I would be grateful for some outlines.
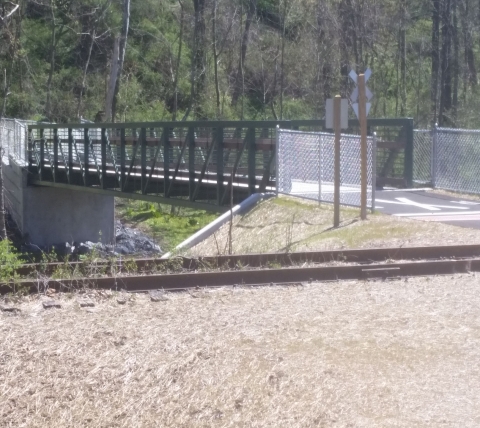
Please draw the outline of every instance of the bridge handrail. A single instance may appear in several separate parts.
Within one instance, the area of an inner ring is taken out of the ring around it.
[[[190,121],[186,122],[174,121],[148,122],[90,123],[77,123],[49,124],[43,123],[28,125],[29,129],[54,129],[77,128],[87,129],[96,128],[111,128],[115,129],[130,128],[155,128],[159,127],[178,128],[182,127],[227,128],[241,127],[244,128],[274,128],[278,125],[288,128],[293,128],[299,126],[308,126],[325,128],[325,119],[306,119],[304,120],[278,120],[256,121]],[[409,118],[370,118],[366,121],[368,126],[396,126],[411,125],[413,130],[413,119]],[[349,127],[356,127],[360,124],[357,119],[349,119]]]

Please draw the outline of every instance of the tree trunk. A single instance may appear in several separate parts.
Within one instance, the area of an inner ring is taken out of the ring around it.
[[[232,105],[235,106],[241,93],[243,96],[244,67],[247,51],[250,29],[253,18],[256,10],[257,4],[257,0],[249,0],[246,19],[245,26],[242,37],[241,48],[239,62],[235,80],[235,84],[234,89],[232,96]]]
[[[407,12],[405,0],[401,0],[400,7],[400,20],[399,43],[400,65],[400,98],[401,102],[400,107],[400,116],[405,118],[406,114],[406,102],[407,98],[406,75],[406,16]]]
[[[438,119],[438,84],[440,60],[440,0],[432,0],[432,50],[431,54],[432,58],[431,77],[431,99],[432,121],[434,125]]]
[[[213,0],[212,9],[212,43],[213,51],[214,73],[214,82],[216,98],[216,119],[220,119],[220,92],[219,88],[218,67],[218,62],[219,56],[217,48],[216,22],[217,20],[217,0]]]
[[[0,240],[4,240],[7,238],[6,225],[6,216],[4,195],[3,174],[3,156],[4,152],[2,139],[4,134],[2,130],[3,123],[3,119],[6,109],[6,101],[8,96],[9,86],[7,82],[7,77],[6,70],[4,70],[3,104],[0,113]],[[3,10],[4,15],[0,15],[0,31],[6,28],[12,15],[19,9],[19,5],[11,3],[12,7],[10,11]],[[11,53],[10,74],[11,76],[13,69],[13,64],[15,60],[16,48],[17,41],[15,37],[13,49]]]
[[[86,81],[88,69],[90,63],[91,55],[96,35],[96,32],[94,28],[90,34],[90,39],[91,37],[88,53],[87,59],[85,63],[83,71],[82,84],[78,102],[77,107],[77,117],[80,121],[81,115],[80,116],[81,111],[82,100],[86,87]]]
[[[451,0],[444,0],[444,5],[442,13],[442,38],[441,61],[440,87],[441,89],[440,96],[439,125],[443,125],[447,122],[452,105],[452,69],[451,46],[452,35],[451,24]]]
[[[281,52],[281,65],[280,88],[280,120],[283,120],[283,104],[284,82],[285,70],[284,63],[285,41],[286,19],[287,0],[283,0],[283,6],[282,29]]]
[[[174,108],[172,120],[175,121],[176,119],[178,107],[178,81],[180,65],[183,40],[183,30],[184,12],[184,8],[183,4],[180,0],[179,2],[181,10],[180,21],[179,44],[175,69],[175,75],[173,84],[174,88],[173,87],[174,95]]]
[[[459,73],[459,44],[458,29],[457,8],[457,4],[456,0],[454,0],[452,6],[453,24],[452,28],[453,44],[453,62],[452,66],[453,76],[453,82],[452,105],[452,115],[455,122],[457,118],[458,100]]]
[[[473,48],[473,43],[471,23],[469,1],[467,0],[463,0],[459,2],[460,8],[461,21],[463,37],[464,55],[464,61],[465,63],[463,77],[463,94],[464,102],[466,102],[466,97],[469,85],[473,86],[477,86],[477,75],[475,63],[475,58]]]
[[[47,117],[51,122],[51,89],[55,65],[56,45],[56,22],[55,11],[54,0],[50,0],[51,18],[51,27],[50,58],[50,67],[47,82],[46,107],[45,112]]]
[[[195,23],[194,34],[195,34],[193,63],[194,71],[194,91],[193,102],[195,118],[201,120],[206,119],[203,110],[202,100],[204,95],[206,76],[206,67],[205,48],[206,44],[205,35],[205,0],[193,0],[195,15]]]
[[[116,81],[118,73],[119,57],[119,39],[115,37],[113,53],[111,60],[110,76],[109,78],[107,92],[106,97],[105,120],[108,122],[113,121],[112,109],[114,96],[116,85]]]
[[[118,60],[117,73],[115,79],[115,85],[114,89],[112,102],[111,107],[111,119],[113,123],[115,121],[116,113],[116,108],[118,95],[120,84],[121,75],[123,71],[123,67],[125,56],[129,28],[130,10],[130,0],[123,0],[122,28],[119,41],[118,54]]]

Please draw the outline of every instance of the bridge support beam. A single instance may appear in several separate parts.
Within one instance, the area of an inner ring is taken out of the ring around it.
[[[113,244],[115,239],[115,227],[114,198],[110,196],[73,191],[60,188],[27,186],[27,170],[17,165],[11,158],[9,164],[5,164],[3,169],[7,209],[27,242],[40,246],[48,246],[57,244],[89,241],[107,244]]]

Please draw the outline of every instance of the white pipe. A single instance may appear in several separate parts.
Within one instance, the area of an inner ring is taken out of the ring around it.
[[[231,210],[229,210],[197,232],[175,247],[173,253],[181,249],[188,249],[207,238],[220,228],[224,224],[229,221],[231,216],[242,213],[252,208],[261,200],[274,196],[273,194],[254,193]],[[167,259],[172,256],[172,252],[168,252],[161,257],[161,259]]]

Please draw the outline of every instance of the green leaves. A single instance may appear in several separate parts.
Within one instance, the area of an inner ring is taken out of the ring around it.
[[[23,261],[9,240],[5,238],[5,240],[0,241],[0,283],[8,283],[15,279],[16,270],[22,265]]]

